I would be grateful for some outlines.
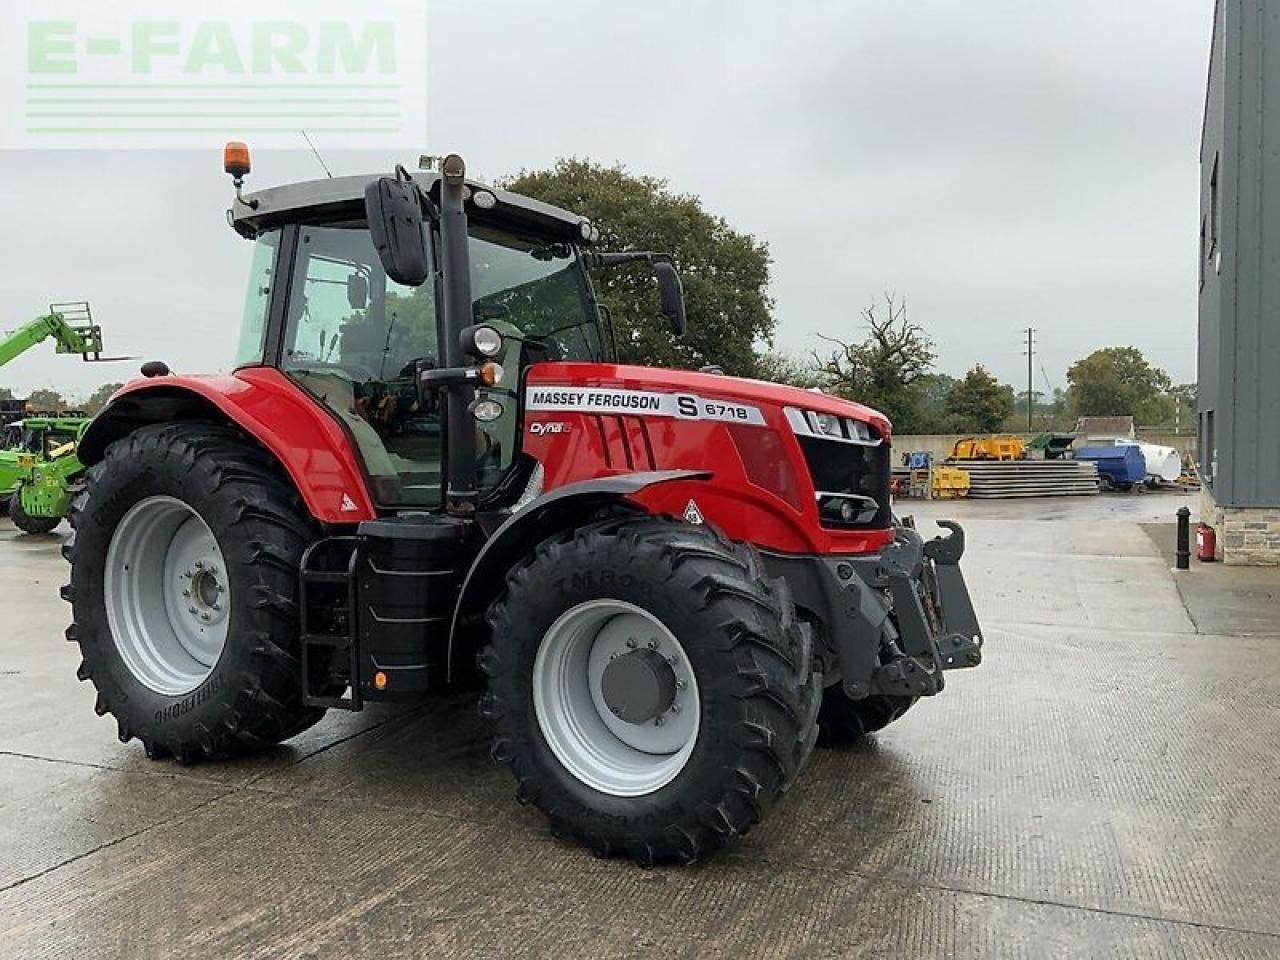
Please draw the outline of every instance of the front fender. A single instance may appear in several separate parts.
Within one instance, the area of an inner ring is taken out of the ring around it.
[[[278,370],[262,367],[241,369],[232,375],[198,376],[169,375],[132,381],[116,393],[83,433],[77,453],[87,467],[101,460],[108,446],[144,425],[188,420],[226,422],[242,429],[270,452],[292,480],[313,518],[324,523],[355,523],[377,517],[353,445],[339,424],[318,402]]]
[[[514,562],[526,555],[541,541],[556,532],[584,522],[600,510],[652,486],[674,481],[705,480],[712,476],[710,472],[690,470],[667,470],[635,473],[576,482],[558,488],[536,499],[507,519],[486,542],[474,560],[465,578],[456,603],[451,625],[448,658],[450,676],[452,676],[458,628],[464,617],[481,612],[490,600],[497,595],[506,572]]]

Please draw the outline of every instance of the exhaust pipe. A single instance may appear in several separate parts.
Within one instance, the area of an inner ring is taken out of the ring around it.
[[[471,362],[461,349],[461,332],[473,323],[469,265],[468,220],[465,210],[465,163],[461,155],[451,154],[444,159],[441,170],[440,210],[441,258],[445,281],[441,299],[444,319],[443,361],[446,367],[462,367]],[[475,428],[469,408],[475,394],[474,388],[469,382],[448,385],[444,395],[447,430],[446,467],[446,511],[454,515],[470,515],[474,513],[477,499],[476,480],[476,447]]]

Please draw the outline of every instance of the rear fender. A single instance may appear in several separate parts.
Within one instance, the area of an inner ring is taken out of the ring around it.
[[[450,678],[455,675],[455,653],[458,648],[458,630],[464,619],[480,614],[501,589],[507,570],[521,558],[528,555],[538,543],[560,530],[568,529],[588,520],[604,508],[626,502],[627,498],[655,485],[676,481],[708,480],[712,475],[709,471],[671,470],[633,473],[566,484],[536,499],[506,520],[485,543],[473,562],[462,585],[451,623],[448,661]]]
[[[133,381],[117,392],[84,432],[78,448],[79,459],[88,467],[102,460],[108,446],[145,425],[185,421],[220,422],[238,427],[269,451],[292,480],[312,517],[325,524],[349,524],[376,518],[376,512],[351,442],[339,424],[314,398],[274,368],[248,368],[227,376],[164,376]]]

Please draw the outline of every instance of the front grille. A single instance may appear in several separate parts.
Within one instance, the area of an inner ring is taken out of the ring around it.
[[[846,494],[867,497],[875,501],[878,507],[872,519],[856,523],[842,523],[825,518],[821,521],[824,526],[842,529],[872,529],[888,527],[892,522],[890,495],[890,461],[891,449],[887,443],[871,446],[807,436],[797,436],[807,464],[815,490],[822,494]]]

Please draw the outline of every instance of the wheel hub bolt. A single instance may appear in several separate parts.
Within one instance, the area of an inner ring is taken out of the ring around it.
[[[679,704],[673,702],[669,708],[671,713],[675,714],[680,712]]]
[[[684,689],[686,685],[682,679],[677,678],[675,682],[675,686],[677,690]]]
[[[626,646],[631,649],[635,649],[638,645],[635,638],[629,638],[626,642]]]
[[[656,650],[658,646],[657,640],[650,640],[648,643],[648,648],[651,650]]]
[[[198,613],[197,612],[197,608],[193,605],[189,607],[189,613],[194,614]]]
[[[654,720],[655,726],[663,726],[664,721],[662,716],[657,716]]]

